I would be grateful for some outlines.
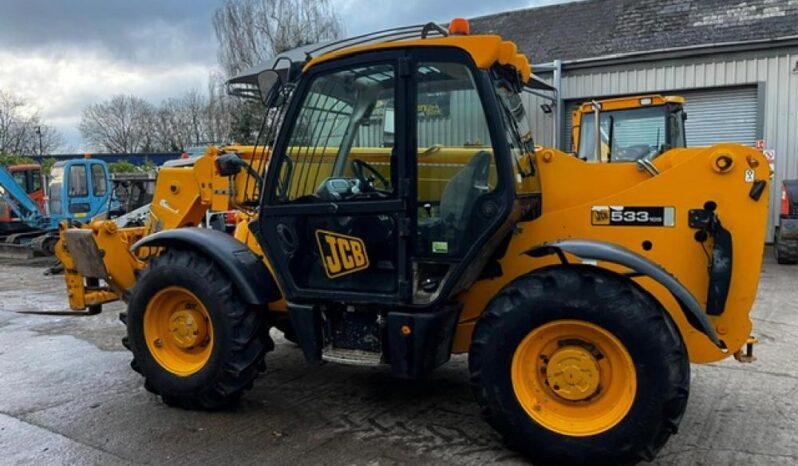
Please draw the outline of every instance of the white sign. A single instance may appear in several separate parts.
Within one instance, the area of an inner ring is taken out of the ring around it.
[[[771,149],[767,150],[764,150],[763,153],[766,158],[768,161],[770,168],[771,172],[775,172],[775,150]]]

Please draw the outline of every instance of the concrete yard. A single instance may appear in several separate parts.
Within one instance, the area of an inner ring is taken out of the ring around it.
[[[496,435],[481,419],[469,388],[465,357],[457,357],[424,383],[396,380],[385,370],[334,365],[308,367],[296,347],[274,333],[278,348],[267,356],[268,369],[235,409],[214,413],[189,412],[166,407],[144,389],[141,377],[127,366],[132,356],[120,345],[125,327],[116,319],[123,305],[109,306],[100,316],[68,317],[18,314],[14,311],[66,309],[66,298],[62,276],[43,276],[46,262],[5,262],[0,264],[0,464],[249,464],[445,464],[524,463],[517,454],[504,448]],[[673,437],[655,463],[665,465],[798,464],[798,273],[798,266],[778,266],[768,254],[753,315],[756,333],[762,343],[757,347],[758,362],[745,366],[733,360],[705,366],[693,366],[690,402],[678,436]]]

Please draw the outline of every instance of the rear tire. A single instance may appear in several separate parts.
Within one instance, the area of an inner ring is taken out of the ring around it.
[[[652,459],[678,427],[686,407],[689,390],[689,360],[677,328],[656,300],[630,280],[610,272],[589,266],[554,266],[522,276],[505,287],[490,303],[475,327],[469,357],[472,387],[486,420],[515,448],[536,462],[563,464],[629,464]]]
[[[254,309],[244,303],[230,279],[209,259],[195,252],[177,249],[168,249],[153,260],[140,276],[132,293],[125,319],[128,333],[124,343],[133,353],[132,368],[144,376],[146,389],[161,396],[166,404],[187,409],[213,410],[225,407],[237,401],[245,390],[249,389],[263,366],[264,355],[274,347],[268,332],[265,310]]]
[[[774,253],[778,264],[786,265],[798,263],[798,240],[786,240],[782,238],[781,229],[777,227],[774,237]]]

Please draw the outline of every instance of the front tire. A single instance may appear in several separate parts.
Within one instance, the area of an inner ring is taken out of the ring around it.
[[[535,461],[560,464],[629,464],[652,459],[677,428],[686,406],[689,389],[689,360],[677,328],[657,301],[627,278],[591,266],[557,266],[539,270],[516,279],[491,301],[475,327],[469,358],[472,386],[485,418],[514,447]]]
[[[125,342],[135,357],[130,365],[144,376],[147,389],[161,396],[165,403],[187,409],[213,410],[227,406],[238,400],[244,391],[250,388],[260,369],[266,352],[274,348],[268,333],[265,311],[254,309],[244,304],[231,280],[209,259],[192,251],[168,248],[164,253],[152,259],[148,267],[139,278],[130,298],[126,320],[128,335]]]

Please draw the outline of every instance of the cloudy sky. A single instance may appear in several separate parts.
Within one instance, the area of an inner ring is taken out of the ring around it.
[[[77,128],[82,109],[87,105],[119,93],[139,95],[155,103],[193,88],[204,91],[210,71],[216,67],[216,52],[211,20],[214,11],[224,0],[0,0],[0,89],[14,92],[39,109],[46,122],[56,127],[65,136],[68,151],[80,151],[84,146]],[[332,0],[335,9],[344,22],[346,34],[351,35],[401,25],[422,23],[431,20],[443,22],[457,16],[471,17],[503,11],[559,2],[556,0],[456,0],[442,1],[418,0]]]

